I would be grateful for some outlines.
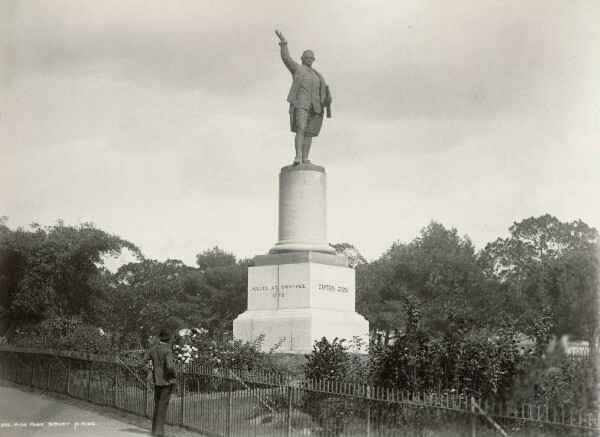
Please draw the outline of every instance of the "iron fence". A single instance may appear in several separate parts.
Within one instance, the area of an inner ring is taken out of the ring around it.
[[[524,436],[581,435],[597,435],[599,430],[598,412],[524,404],[477,399],[464,393],[450,392],[415,393],[360,384],[336,381],[295,380],[285,375],[188,365],[178,367],[176,390],[170,401],[167,417],[169,423],[186,427],[207,434],[219,436],[294,436],[313,435],[336,436],[491,436],[503,434]],[[102,356],[36,349],[28,349],[0,346],[0,377],[9,381],[67,395],[101,405],[108,406],[149,418],[153,410],[153,392],[147,378],[147,371],[134,365],[135,359],[112,356]]]

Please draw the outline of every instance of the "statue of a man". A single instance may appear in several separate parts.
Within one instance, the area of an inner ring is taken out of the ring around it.
[[[293,82],[287,100],[290,104],[290,118],[291,130],[296,133],[295,140],[296,155],[293,164],[305,163],[310,164],[308,157],[313,137],[318,136],[323,120],[323,113],[327,108],[327,116],[330,117],[330,111],[331,95],[322,75],[312,68],[315,57],[311,50],[305,50],[301,57],[302,65],[298,64],[290,57],[286,41],[281,31],[275,30],[280,40],[281,56],[284,63],[293,76]]]

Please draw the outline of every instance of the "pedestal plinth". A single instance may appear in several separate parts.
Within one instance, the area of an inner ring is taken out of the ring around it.
[[[298,251],[312,251],[332,254],[336,251],[327,243],[326,236],[326,173],[323,167],[310,164],[300,164],[283,167],[279,176],[279,222],[278,243],[270,250],[271,254]]]
[[[355,271],[347,266],[346,257],[315,252],[293,252],[289,253],[260,256],[255,257],[256,267],[249,267],[248,280],[248,310],[234,320],[233,331],[236,338],[246,341],[252,341],[264,334],[263,349],[268,351],[274,344],[281,343],[276,352],[306,353],[311,352],[314,341],[326,337],[331,341],[334,337],[349,339],[357,336],[366,341],[368,337],[368,322],[361,316],[355,312]]]

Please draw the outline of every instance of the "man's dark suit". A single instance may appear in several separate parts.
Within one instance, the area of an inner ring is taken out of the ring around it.
[[[173,389],[173,385],[176,381],[175,369],[173,362],[173,355],[171,347],[165,343],[160,342],[148,350],[145,354],[140,363],[144,363],[150,360],[153,362],[152,381],[155,386],[154,399],[155,403],[153,415],[152,430],[152,435],[157,436],[163,436],[166,415],[171,394]]]

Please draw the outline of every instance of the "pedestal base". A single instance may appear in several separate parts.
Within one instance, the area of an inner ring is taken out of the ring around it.
[[[233,331],[235,338],[245,341],[253,341],[261,335],[265,336],[262,346],[263,350],[269,350],[283,339],[277,351],[281,352],[310,353],[314,342],[324,337],[331,341],[335,338],[350,340],[356,336],[367,342],[369,329],[367,321],[355,311],[355,271],[347,266],[347,262],[344,256],[304,251],[279,254],[262,255],[255,258],[255,266],[248,269],[248,310],[233,321]]]
[[[330,310],[304,308],[302,309],[272,310],[264,310],[246,311],[234,320],[233,331],[236,338],[245,341],[253,341],[261,335],[265,335],[261,348],[266,351],[279,344],[275,352],[288,353],[310,353],[315,340],[319,340],[325,336],[330,342],[335,338],[350,340],[357,335],[364,343],[368,343],[368,334],[369,328],[368,321],[354,311]]]

